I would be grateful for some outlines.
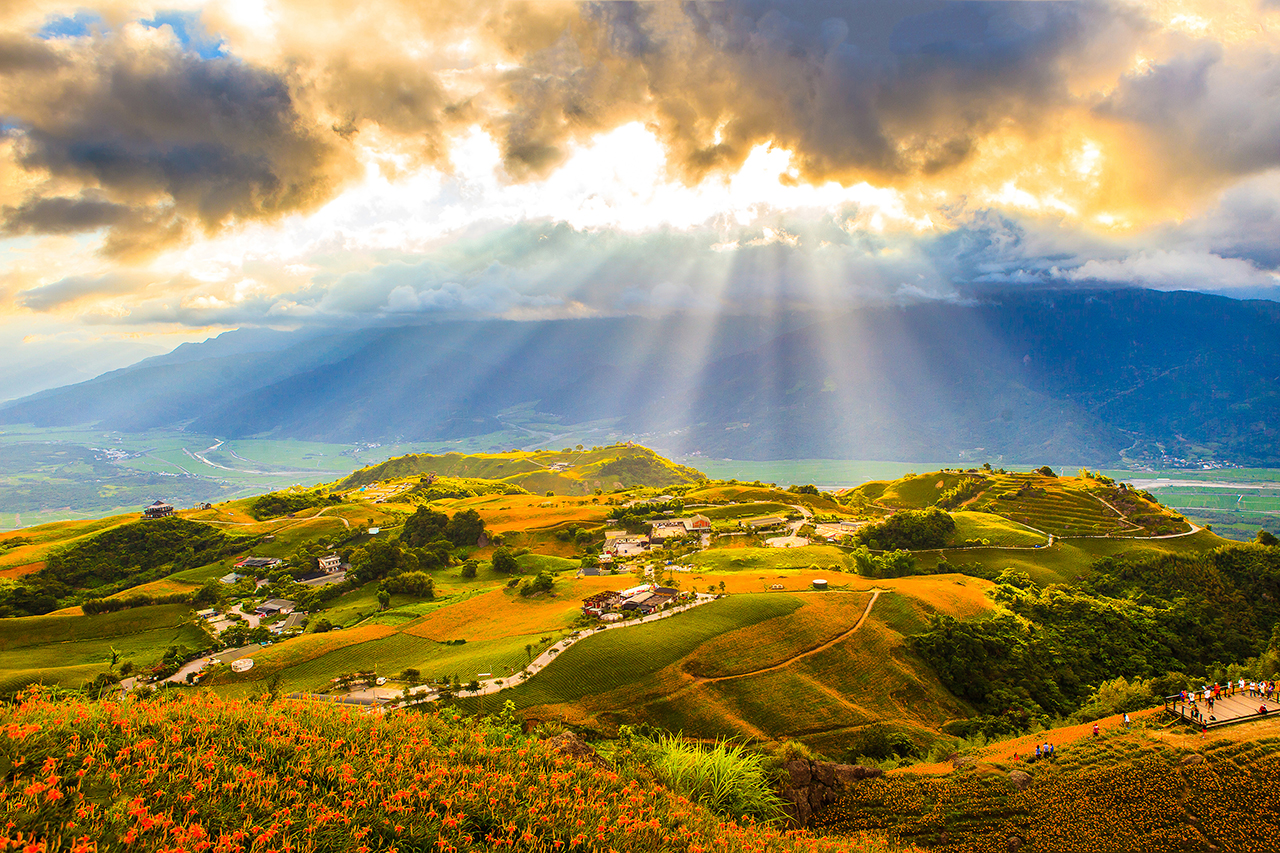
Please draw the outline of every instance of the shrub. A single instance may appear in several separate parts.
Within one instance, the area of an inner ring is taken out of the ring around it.
[[[710,747],[688,742],[676,735],[662,734],[647,747],[651,768],[664,785],[726,817],[739,818],[749,817],[766,821],[780,820],[784,815],[782,802],[772,788],[762,756],[747,752],[744,746],[721,740]]]

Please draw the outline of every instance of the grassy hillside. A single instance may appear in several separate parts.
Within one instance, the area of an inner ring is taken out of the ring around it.
[[[828,755],[844,756],[866,726],[880,719],[897,719],[926,741],[944,720],[969,713],[965,704],[952,698],[904,643],[904,637],[925,625],[928,615],[940,612],[969,617],[987,611],[986,582],[952,576],[887,580],[873,608],[870,583],[847,578],[843,589],[822,593],[767,593],[735,595],[661,622],[607,632],[581,641],[510,695],[533,717],[559,717],[588,726],[612,726],[645,722],[700,738],[739,737],[769,741],[798,737]]]
[[[117,703],[49,702],[36,698],[0,711],[0,765],[9,770],[0,780],[0,844],[17,849],[79,849],[306,850],[314,853],[510,849],[526,851],[587,850],[764,852],[845,851],[876,853],[886,848],[869,838],[825,840],[727,819],[655,783],[643,765],[598,766],[560,753],[547,742],[528,738],[512,725],[430,714],[371,715],[313,703],[228,702],[206,695],[167,701]]]
[[[190,607],[182,605],[157,605],[98,615],[51,615],[21,618],[0,619],[0,695],[9,695],[32,683],[79,688],[99,674],[112,670],[113,655],[119,664],[131,663],[138,670],[158,663],[170,646],[184,646],[194,651],[208,644],[208,638],[192,623]]]
[[[344,490],[366,486],[380,481],[400,479],[433,473],[443,477],[495,480],[519,486],[533,493],[584,494],[596,489],[608,491],[618,488],[648,486],[659,488],[695,482],[706,477],[695,469],[673,463],[644,447],[628,445],[612,445],[588,450],[522,451],[466,455],[454,453],[437,455],[415,454],[399,457],[357,471],[338,483],[337,488]]]
[[[1036,743],[1053,742],[1057,746],[1054,761],[1014,762],[1005,748],[976,753],[977,764],[941,775],[902,773],[856,783],[845,798],[821,817],[820,831],[839,833],[872,829],[888,833],[893,839],[951,853],[1021,849],[1046,853],[1057,851],[1145,851],[1159,849],[1262,850],[1280,831],[1280,724],[1253,724],[1249,733],[1231,730],[1208,742],[1157,727],[1154,720],[1127,732],[1110,721],[1102,738],[1051,730],[1020,746],[1023,759]],[[1029,787],[1022,791],[1010,783],[1007,773],[1014,767],[1030,775]]]

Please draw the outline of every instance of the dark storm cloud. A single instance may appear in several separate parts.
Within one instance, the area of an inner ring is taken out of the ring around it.
[[[18,206],[5,207],[0,213],[6,233],[17,234],[34,232],[55,234],[72,233],[120,225],[134,217],[134,213],[131,207],[89,195],[75,197],[33,198]]]
[[[1204,43],[1198,49],[1122,79],[1115,92],[1098,107],[1099,113],[1143,128],[1178,169],[1193,176],[1218,174],[1237,175],[1252,173],[1280,165],[1280,56],[1261,48],[1236,49],[1229,54],[1220,44]]]
[[[61,65],[63,61],[54,50],[42,42],[15,35],[0,33],[0,75],[18,72],[35,71],[47,72],[55,69]]]
[[[113,229],[106,249],[119,253],[144,252],[176,239],[190,222],[212,231],[231,221],[273,217],[314,205],[328,198],[345,165],[332,130],[315,130],[298,114],[286,80],[277,74],[222,57],[205,59],[172,43],[108,34],[58,53],[61,63],[53,74],[44,67],[12,65],[0,78],[0,111],[17,130],[19,161],[25,168],[61,181],[77,182],[94,192],[92,199],[37,195],[5,210],[6,230],[57,233],[104,226]],[[38,57],[40,45],[32,39],[22,49]]]
[[[1086,2],[759,2],[742,0],[721,4],[689,5],[604,3],[584,11],[584,23],[552,45],[529,55],[507,80],[513,108],[505,118],[506,154],[517,171],[544,169],[558,162],[567,138],[649,112],[681,169],[690,176],[738,166],[754,145],[768,140],[796,151],[801,169],[809,179],[928,174],[964,161],[979,138],[1004,122],[1030,128],[1069,99],[1068,82],[1083,61],[1102,66],[1118,61],[1142,24],[1113,9]]]

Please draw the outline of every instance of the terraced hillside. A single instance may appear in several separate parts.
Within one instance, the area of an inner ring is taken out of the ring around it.
[[[940,472],[909,476],[896,481],[866,483],[846,495],[849,502],[861,500],[887,509],[915,509],[938,505],[948,509],[977,510],[993,513],[1056,537],[1145,537],[1186,533],[1192,529],[1180,515],[1162,506],[1151,496],[1094,478],[1048,476],[1041,473],[1005,473],[971,472]]]
[[[856,783],[845,798],[820,817],[820,831],[836,833],[871,830],[887,833],[898,842],[916,844],[947,853],[995,853],[1014,849],[1051,853],[1058,851],[1266,850],[1265,840],[1280,836],[1280,721],[1253,725],[1253,730],[1204,743],[1178,733],[1167,733],[1152,722],[1127,731],[1108,719],[1105,734],[1095,739],[1085,731],[1073,736],[1056,731],[1040,733],[1038,742],[1056,743],[1053,761],[1025,762],[1030,745],[1023,746],[1019,762],[977,753],[969,766],[940,775],[903,772]],[[1028,775],[1023,787],[1012,785],[1007,773],[1015,767]]]

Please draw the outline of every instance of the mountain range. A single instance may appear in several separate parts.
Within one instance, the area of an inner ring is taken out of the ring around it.
[[[1280,464],[1280,303],[1184,292],[1079,290],[991,290],[964,301],[861,308],[833,315],[798,312],[532,321],[442,320],[408,325],[294,333],[243,329],[76,384],[40,393],[0,406],[0,422],[56,426],[88,423],[125,432],[176,426],[228,438],[258,435],[328,441],[439,440],[502,432],[512,411],[530,409],[561,425],[604,424],[620,435],[640,435],[664,451],[753,459],[823,458],[1113,462],[1121,458],[1176,463]]]

